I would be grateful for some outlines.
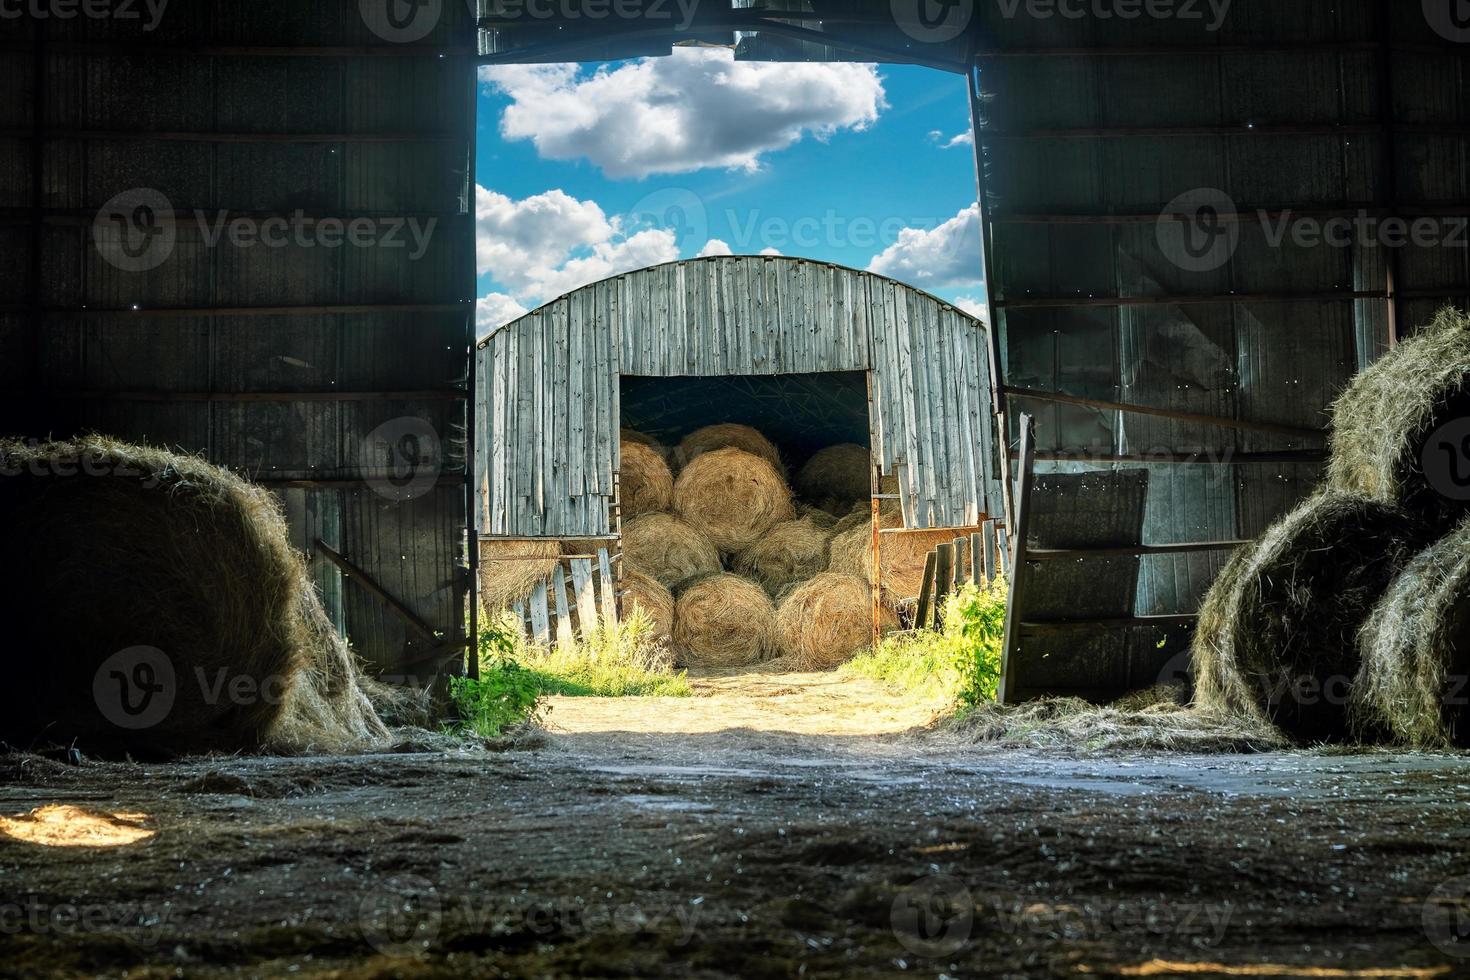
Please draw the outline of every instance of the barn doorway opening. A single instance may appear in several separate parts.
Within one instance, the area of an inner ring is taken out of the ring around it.
[[[877,591],[871,588],[874,471],[869,444],[869,382],[865,371],[758,376],[621,377],[621,458],[618,498],[626,606],[674,607],[671,647],[680,665],[694,672],[766,669],[774,661],[789,670],[829,670],[871,644],[875,626],[883,620]]]

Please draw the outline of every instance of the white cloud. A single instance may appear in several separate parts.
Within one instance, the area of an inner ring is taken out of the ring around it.
[[[710,239],[700,251],[697,257],[723,256],[728,256],[733,254],[731,247],[725,241],[718,239]]]
[[[621,273],[678,259],[676,233],[667,229],[647,229],[630,233],[620,218],[607,216],[596,202],[577,200],[559,189],[519,200],[477,186],[476,199],[477,268],[480,275],[490,275],[514,302],[527,305],[546,301],[596,281]]]
[[[784,253],[773,247],[768,247],[761,250],[760,255],[765,256],[782,256]]]
[[[946,138],[943,132],[939,130],[933,130],[928,134],[930,141],[941,145],[946,149],[956,148],[962,146],[974,146],[974,141],[973,133],[968,130],[960,133],[950,138]]]
[[[734,62],[732,52],[723,49],[675,48],[672,56],[645,59],[588,73],[575,64],[485,66],[479,78],[511,99],[501,119],[501,134],[506,140],[531,140],[542,158],[556,160],[588,159],[611,178],[641,178],[654,174],[686,173],[708,168],[759,170],[762,155],[789,147],[809,135],[822,140],[843,129],[862,130],[874,123],[887,106],[882,79],[874,65]]]
[[[478,300],[476,310],[476,329],[477,337],[482,340],[500,327],[517,319],[530,311],[508,294],[492,292]]]
[[[989,313],[985,297],[977,296],[962,295],[953,299],[950,303],[958,309],[978,319],[988,322],[989,318]]]
[[[907,228],[901,230],[897,241],[874,258],[866,270],[930,290],[974,285],[982,281],[982,269],[978,205],[972,205],[933,229]]]

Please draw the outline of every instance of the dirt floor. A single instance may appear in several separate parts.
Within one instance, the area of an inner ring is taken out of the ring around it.
[[[702,679],[695,699],[556,700],[542,735],[515,748],[322,759],[229,758],[147,766],[0,756],[0,975],[467,977],[1176,976],[1419,977],[1470,975],[1470,757],[1376,753],[1126,754],[968,744],[949,730],[926,730],[935,706],[901,706],[877,685],[823,674]]]

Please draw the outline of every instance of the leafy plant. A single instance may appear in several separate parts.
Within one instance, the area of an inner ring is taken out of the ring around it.
[[[921,630],[886,636],[875,650],[864,651],[843,667],[844,672],[883,681],[916,697],[951,702],[969,707],[994,700],[999,681],[1008,586],[1002,577],[985,586],[965,585],[947,598],[941,612],[941,630]]]
[[[482,631],[478,640],[479,678],[452,678],[451,693],[459,712],[462,727],[486,738],[498,738],[506,729],[531,720],[537,716],[541,708],[542,686],[536,674],[519,663],[516,657],[520,643],[518,628],[506,621],[492,624]]]

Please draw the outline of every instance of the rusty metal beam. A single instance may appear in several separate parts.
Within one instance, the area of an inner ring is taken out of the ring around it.
[[[1012,386],[1005,386],[1007,396],[1096,409],[1165,418],[1173,420],[1247,431],[1315,439],[1325,438],[1327,430],[1251,421],[1135,404],[1117,402]]]

